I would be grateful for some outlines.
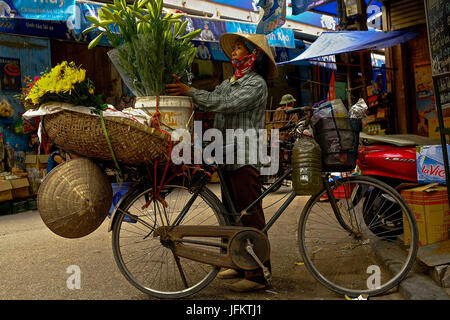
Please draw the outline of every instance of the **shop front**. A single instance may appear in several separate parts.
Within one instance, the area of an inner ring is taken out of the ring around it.
[[[26,110],[17,98],[24,86],[24,78],[33,79],[63,61],[72,61],[86,70],[87,76],[95,83],[95,93],[102,95],[102,102],[113,105],[120,109],[133,105],[133,98],[130,90],[126,87],[115,68],[111,63],[107,53],[112,48],[106,39],[92,50],[87,49],[89,42],[95,37],[95,33],[83,34],[83,30],[91,25],[86,16],[97,16],[102,4],[82,1],[74,3],[74,15],[63,17],[67,20],[39,20],[17,14],[8,18],[0,18],[0,39],[2,46],[1,63],[11,70],[10,74],[2,74],[1,83],[1,93],[5,102],[5,116],[0,116],[2,137],[11,159],[3,158],[3,165],[5,172],[11,172],[14,167],[24,175],[28,172],[34,172],[29,176],[31,188],[29,193],[36,194],[39,182],[46,174],[46,157],[38,154],[46,155],[50,154],[50,143],[46,138],[45,132],[39,132],[42,144],[38,143],[38,133],[39,123],[23,120],[21,116]],[[187,15],[185,19],[189,21],[187,29],[192,28],[205,30],[194,42],[198,50],[198,55],[192,67],[194,87],[210,90],[232,74],[232,66],[220,48],[218,40],[221,34],[227,32],[247,32],[252,33],[256,31],[256,24],[220,19],[214,19]],[[309,79],[309,64],[302,63],[296,66],[280,67],[280,78],[269,84],[270,90],[268,108],[273,109],[277,107],[282,95],[286,93],[292,94],[300,101],[309,104],[309,90],[302,89],[298,84],[298,78]],[[304,50],[303,42],[295,39],[293,29],[281,28],[267,36],[279,62],[292,59]],[[206,124],[211,123],[212,115],[198,113],[197,117],[201,118]],[[14,114],[10,117],[6,115],[10,104]]]

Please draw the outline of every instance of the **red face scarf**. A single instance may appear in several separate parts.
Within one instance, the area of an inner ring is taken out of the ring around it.
[[[232,65],[236,70],[234,75],[236,81],[237,80],[241,78],[250,72],[254,69],[254,64],[256,60],[260,50],[255,49],[252,53],[239,59],[232,60]]]

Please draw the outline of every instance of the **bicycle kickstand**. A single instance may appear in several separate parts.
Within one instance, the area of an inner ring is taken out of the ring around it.
[[[270,272],[267,267],[263,265],[263,264],[260,260],[255,253],[253,249],[253,243],[249,240],[251,239],[247,239],[246,251],[247,251],[258,264],[262,269],[263,271],[264,276],[268,283],[270,284],[272,280],[272,276]]]

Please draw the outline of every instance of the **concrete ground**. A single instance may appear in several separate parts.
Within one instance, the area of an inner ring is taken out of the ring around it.
[[[108,217],[97,230],[84,238],[76,239],[65,239],[54,234],[43,223],[37,210],[12,215],[0,216],[0,290],[0,300],[43,300],[154,300],[131,285],[120,272],[114,261],[111,244],[111,233],[107,232],[109,221]],[[331,292],[316,281],[301,262],[296,238],[298,219],[306,199],[298,196],[288,209],[279,219],[269,232],[273,279],[273,284],[270,289],[249,293],[238,294],[224,288],[224,280],[216,279],[208,286],[188,300],[346,300],[343,296]],[[373,300],[395,300],[414,299],[414,297],[408,296],[398,288]],[[70,276],[77,267],[81,271],[80,288],[69,289]],[[279,191],[269,196],[265,202],[265,206],[282,198],[291,189],[284,187]],[[274,205],[264,211],[269,218],[278,206]],[[219,185],[211,185],[214,192],[218,193]],[[427,299],[426,291],[421,297]],[[422,284],[422,289],[427,287]]]

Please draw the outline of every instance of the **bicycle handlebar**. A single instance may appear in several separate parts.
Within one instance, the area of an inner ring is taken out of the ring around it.
[[[288,115],[296,113],[298,114],[303,112],[310,111],[313,109],[310,107],[297,107],[299,108],[294,108],[289,110],[285,110],[285,113]]]

